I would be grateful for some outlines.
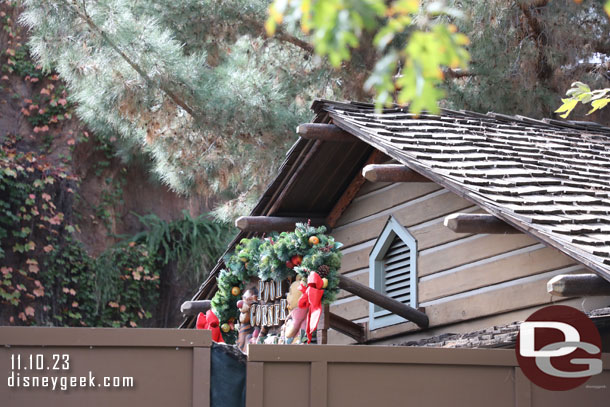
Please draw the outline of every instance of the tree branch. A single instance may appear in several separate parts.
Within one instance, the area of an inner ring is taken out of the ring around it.
[[[549,0],[537,0],[532,3],[519,2],[519,7],[526,19],[529,27],[534,37],[538,52],[537,66],[538,78],[545,82],[552,74],[552,70],[549,64],[544,48],[548,45],[548,40],[544,32],[543,27],[538,17],[533,14],[532,10],[545,7],[548,5]]]
[[[64,4],[71,8],[79,17],[85,21],[92,31],[96,33],[116,52],[151,86],[155,86],[155,83],[141,67],[134,61],[114,43],[103,30],[99,28],[86,12],[81,11],[77,5],[73,3],[69,3],[67,0],[63,0]],[[172,101],[185,110],[188,114],[197,119],[199,119],[198,115],[189,106],[170,89],[166,86],[160,83],[158,86]]]
[[[444,73],[445,78],[456,79],[458,79],[468,77],[472,77],[477,76],[477,74],[472,72],[466,71],[459,69],[452,69],[448,68],[443,70],[443,75]]]
[[[309,43],[285,32],[284,30],[278,27],[273,37],[280,41],[287,42],[292,44],[306,51],[311,54],[315,53],[314,52],[314,47]],[[264,24],[257,20],[246,17],[242,17],[243,22],[256,29],[254,30],[259,32],[261,36],[265,37],[267,36],[266,31]]]

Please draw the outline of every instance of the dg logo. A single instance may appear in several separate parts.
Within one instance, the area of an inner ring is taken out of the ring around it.
[[[559,391],[573,389],[583,384],[592,376],[601,373],[603,369],[601,357],[601,340],[599,332],[591,320],[584,314],[575,308],[558,305],[543,308],[532,314],[526,321],[521,324],[517,340],[516,353],[519,364],[524,374],[535,384],[545,389]]]

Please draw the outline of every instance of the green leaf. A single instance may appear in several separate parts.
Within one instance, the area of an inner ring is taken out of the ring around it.
[[[17,177],[17,173],[13,170],[9,168],[5,168],[4,171],[4,173],[8,176],[15,178]]]

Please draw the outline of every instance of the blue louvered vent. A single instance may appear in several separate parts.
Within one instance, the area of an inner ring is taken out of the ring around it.
[[[411,251],[407,244],[397,236],[395,236],[383,259],[382,281],[384,294],[407,305],[411,305]],[[375,311],[374,318],[382,317],[391,313],[376,306]]]

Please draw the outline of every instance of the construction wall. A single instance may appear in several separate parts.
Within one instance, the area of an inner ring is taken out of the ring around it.
[[[569,391],[546,391],[532,384],[523,374],[517,363],[514,350],[412,348],[372,346],[313,346],[251,345],[249,353],[246,407],[305,407],[408,406],[429,407],[448,406],[489,407],[571,407],[575,406],[592,407],[608,405],[610,386],[610,354],[603,354],[604,372],[593,377],[584,385]]]
[[[211,336],[209,331],[166,329],[53,328],[15,327],[0,327],[0,371],[2,375],[0,382],[0,405],[10,407],[39,406],[85,407],[98,406],[158,406],[184,407],[209,405],[210,361]]]
[[[250,345],[247,363],[246,407],[315,407],[440,406],[553,407],[571,406],[594,407],[607,405],[610,389],[610,354],[602,354],[604,371],[576,389],[563,392],[546,391],[532,384],[521,372],[513,350],[417,348],[379,346],[287,345]],[[0,371],[3,375],[0,385],[0,406],[5,407],[43,406],[48,407],[138,406],[191,407],[242,405],[238,398],[230,397],[240,389],[224,392],[224,383],[210,380],[212,358],[210,334],[206,331],[190,330],[68,328],[16,328],[0,327]],[[24,386],[24,377],[46,377],[48,383],[56,382],[56,388]],[[210,402],[210,389],[220,394]],[[132,385],[126,385],[124,378],[133,378]],[[111,378],[108,387],[105,383],[105,377]],[[224,361],[216,369],[227,367]],[[71,384],[73,376],[77,386]]]

